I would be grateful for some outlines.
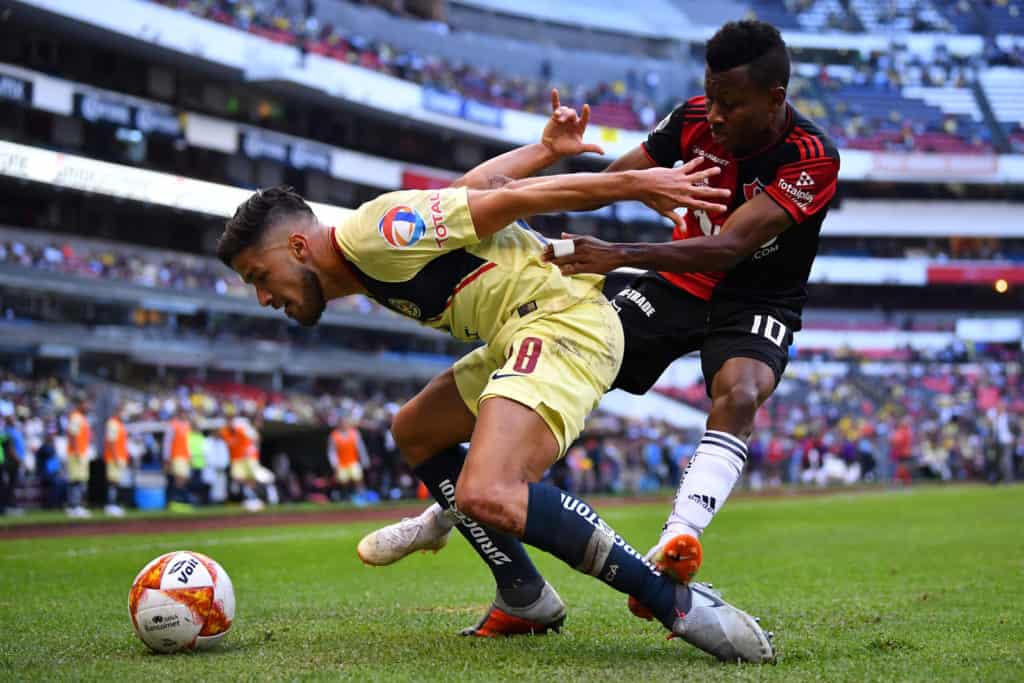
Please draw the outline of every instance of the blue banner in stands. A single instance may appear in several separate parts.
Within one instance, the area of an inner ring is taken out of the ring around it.
[[[175,112],[153,108],[138,106],[135,110],[135,119],[136,127],[145,133],[157,133],[179,138],[182,132],[179,118]]]
[[[476,123],[501,129],[503,121],[503,110],[472,100],[465,100],[463,110],[463,118]]]
[[[104,122],[126,127],[131,127],[133,123],[132,107],[124,102],[91,94],[80,93],[75,96],[77,113],[84,119],[93,123]]]
[[[14,100],[18,102],[27,103],[31,101],[32,83],[22,79],[2,74],[0,74],[0,99]]]
[[[288,162],[289,156],[289,144],[282,138],[265,134],[259,131],[251,130],[242,134],[240,148],[246,156],[256,159],[260,158],[273,160],[283,164]]]
[[[466,99],[456,94],[432,89],[424,87],[422,91],[422,107],[428,111],[466,120],[489,127],[502,128],[503,124],[503,110],[474,100]]]

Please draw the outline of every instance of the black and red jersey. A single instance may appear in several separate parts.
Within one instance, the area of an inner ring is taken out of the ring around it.
[[[754,154],[740,158],[734,157],[712,139],[704,96],[698,96],[679,106],[652,131],[642,147],[655,164],[668,167],[700,156],[723,171],[709,180],[711,186],[728,188],[732,193],[728,211],[714,216],[703,211],[687,211],[684,231],[676,227],[673,238],[677,240],[717,234],[732,212],[760,192],[765,192],[789,214],[795,225],[760,247],[728,272],[689,273],[661,273],[673,284],[705,300],[724,298],[767,304],[786,309],[798,317],[807,298],[806,286],[817,249],[821,226],[835,193],[840,161],[837,148],[820,127],[787,104],[787,122],[783,132],[776,141]]]

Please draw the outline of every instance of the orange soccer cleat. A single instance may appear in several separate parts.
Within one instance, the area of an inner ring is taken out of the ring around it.
[[[677,534],[663,544],[652,549],[647,556],[659,571],[678,583],[683,584],[689,584],[697,573],[702,563],[702,547],[699,539],[691,534]],[[630,595],[628,602],[629,610],[637,617],[649,620],[653,618],[653,614]]]
[[[540,595],[534,603],[523,607],[513,607],[504,602],[499,592],[494,602],[475,626],[463,630],[460,635],[480,637],[492,637],[534,634],[538,635],[550,632],[559,632],[565,620],[566,611],[564,603],[550,584],[545,583]]]

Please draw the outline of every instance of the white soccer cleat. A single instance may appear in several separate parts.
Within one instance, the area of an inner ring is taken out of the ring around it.
[[[119,505],[113,504],[107,504],[104,509],[105,514],[116,517],[124,517],[124,511]]]
[[[712,589],[709,584],[695,583],[690,585],[691,601],[689,611],[677,618],[672,628],[672,634],[723,661],[758,663],[773,663],[776,656],[772,642],[773,634],[764,632],[757,620],[745,612],[723,601],[719,592]]]
[[[422,551],[438,552],[447,544],[454,522],[446,511],[436,502],[416,518],[404,518],[399,522],[383,527],[364,536],[357,546],[357,554],[363,563],[374,566],[386,566],[398,561],[415,552]]]

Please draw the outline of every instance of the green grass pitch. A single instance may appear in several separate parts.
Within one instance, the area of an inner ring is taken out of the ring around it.
[[[356,541],[374,524],[290,526],[142,536],[83,537],[0,542],[0,680],[49,680],[160,681],[285,679],[633,681],[802,680],[839,681],[899,680],[1024,681],[1024,486],[927,488],[893,492],[730,502],[705,537],[705,564],[700,576],[723,590],[725,598],[759,616],[777,634],[780,662],[762,667],[723,665],[680,641],[667,641],[661,628],[628,615],[624,596],[538,552],[536,561],[570,606],[563,634],[489,641],[459,638],[455,632],[476,620],[494,593],[488,572],[459,537],[438,555],[418,555],[390,568],[362,567],[355,554]],[[186,547],[212,555],[229,571],[235,585],[239,608],[232,631],[216,652],[168,656],[151,655],[132,633],[125,605],[130,581],[146,562],[164,551]],[[609,508],[604,517],[641,550],[653,541],[667,510],[664,503]]]

